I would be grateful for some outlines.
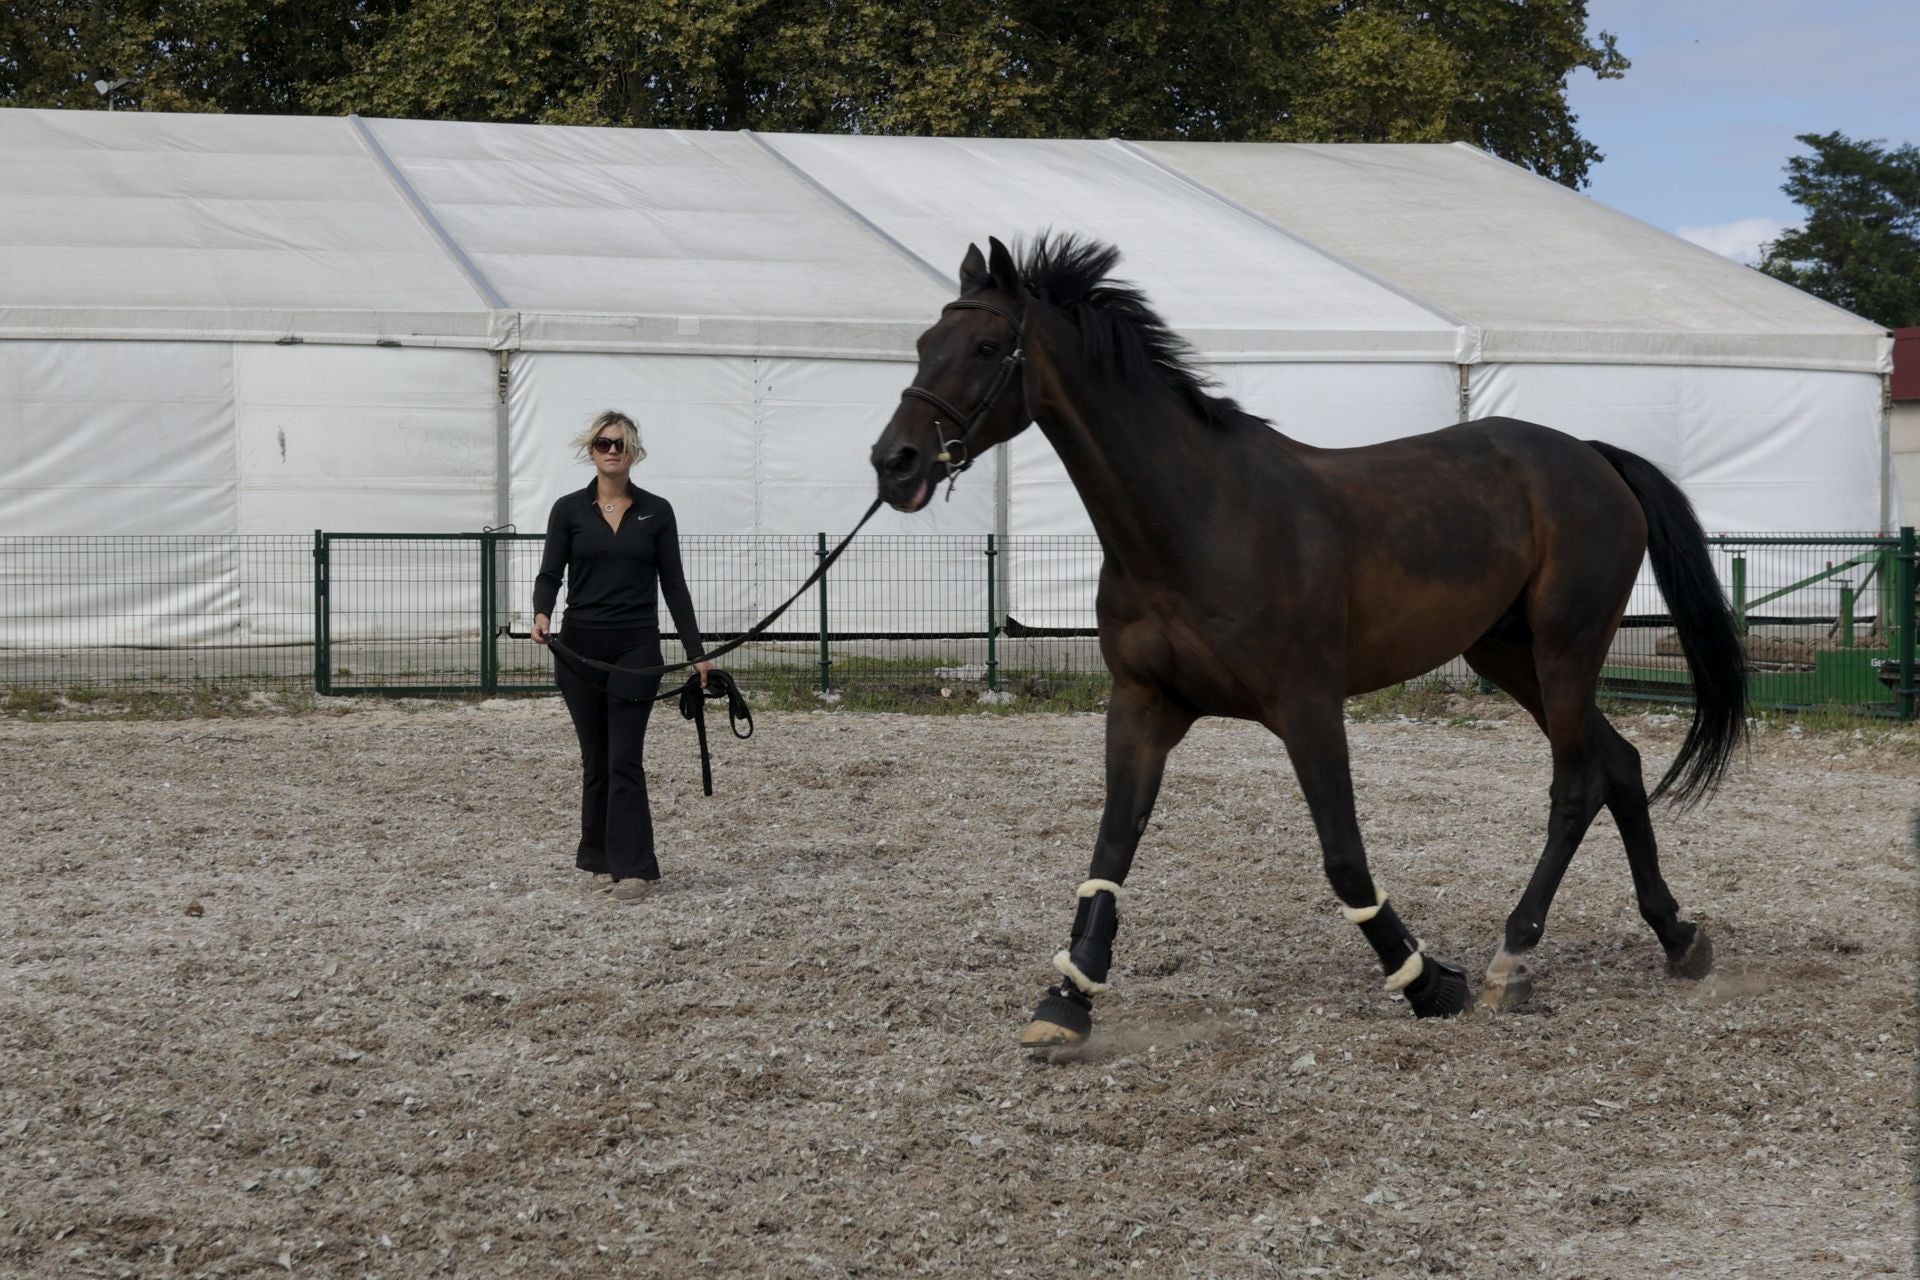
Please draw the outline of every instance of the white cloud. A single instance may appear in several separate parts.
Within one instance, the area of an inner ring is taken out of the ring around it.
[[[1679,237],[1743,264],[1752,265],[1758,262],[1762,245],[1775,239],[1791,225],[1771,218],[1755,217],[1724,224],[1678,227],[1675,232]]]

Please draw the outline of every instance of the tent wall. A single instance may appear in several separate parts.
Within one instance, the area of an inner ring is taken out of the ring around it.
[[[696,605],[707,628],[720,632],[745,627],[788,594],[812,564],[797,566],[776,544],[792,536],[849,530],[873,498],[873,478],[867,455],[912,375],[912,366],[896,361],[521,352],[512,359],[508,418],[511,443],[510,511],[521,532],[544,532],[554,500],[584,486],[593,473],[569,445],[598,411],[617,407],[636,418],[649,456],[634,472],[635,482],[669,496],[682,532],[737,538],[704,566]],[[916,518],[883,509],[867,527],[861,550],[836,569],[837,586],[830,596],[832,626],[846,630],[881,630],[898,588],[916,571],[905,547],[880,550],[888,534],[981,534],[994,528],[992,469],[988,464],[967,475],[951,502],[938,502]],[[976,628],[985,606],[964,593],[953,600]],[[530,584],[516,581],[510,607],[523,617]]]
[[[1880,427],[1882,382],[1876,375],[1732,368],[1530,365],[1477,367],[1471,376],[1471,408],[1474,416],[1512,416],[1549,424],[1583,438],[1598,438],[1641,453],[1663,468],[1686,489],[1706,529],[1721,532],[1877,532],[1881,507]]]
[[[187,534],[224,533],[236,530],[238,504],[234,428],[234,349],[228,344],[149,342],[27,341],[0,343],[0,533],[16,535]]]
[[[317,527],[460,531],[489,524],[495,500],[496,357],[478,350],[172,341],[0,341],[0,534],[24,539],[11,545],[0,585],[13,607],[0,613],[0,645],[269,645],[310,641],[313,603],[311,533]],[[340,615],[343,638],[377,625],[372,608]],[[402,557],[381,568],[382,575],[426,577]],[[414,609],[407,625],[443,630],[451,624]],[[469,628],[477,617],[477,595],[455,609]]]
[[[495,359],[489,352],[452,349],[174,342],[0,342],[0,533],[20,535],[295,533],[360,527],[450,531],[479,528],[493,513],[496,426]]]
[[[1894,403],[1889,414],[1889,427],[1891,450],[1891,467],[1897,492],[1902,504],[1896,508],[1895,523],[1908,526],[1920,525],[1920,400]]]
[[[324,346],[277,347],[251,344],[234,347],[234,390],[239,489],[239,533],[400,528],[421,531],[463,531],[491,523],[495,502],[496,360],[488,351]]]

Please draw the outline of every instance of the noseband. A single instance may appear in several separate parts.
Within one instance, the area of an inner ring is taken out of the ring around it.
[[[977,299],[958,299],[944,306],[941,313],[969,309],[986,311],[1002,318],[1013,328],[1015,340],[1014,348],[1003,360],[985,394],[970,414],[962,413],[937,394],[915,384],[902,390],[902,399],[917,399],[932,405],[940,415],[960,428],[959,436],[949,439],[942,430],[941,452],[935,458],[946,467],[949,501],[959,473],[969,468],[973,461],[972,438],[978,427],[1022,370],[1025,362],[1023,322],[1012,313],[993,303]],[[1021,378],[1023,405],[1026,400],[1025,383]],[[936,417],[935,428],[940,431],[940,419]]]

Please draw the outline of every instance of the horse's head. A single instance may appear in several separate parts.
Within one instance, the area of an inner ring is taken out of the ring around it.
[[[1031,423],[1024,378],[1024,327],[1027,301],[1012,255],[998,239],[990,239],[990,258],[971,244],[960,268],[960,296],[917,341],[919,360],[916,376],[871,452],[880,497],[899,510],[916,511],[926,505],[936,484],[966,468],[986,450],[1013,437]]]

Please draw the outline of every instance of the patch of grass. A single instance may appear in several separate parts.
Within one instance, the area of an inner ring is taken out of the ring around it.
[[[1374,721],[1404,719],[1419,721],[1438,720],[1446,717],[1452,695],[1446,684],[1437,680],[1423,680],[1415,682],[1398,684],[1346,699],[1346,714],[1354,721]]]
[[[1868,715],[1847,707],[1818,706],[1791,710],[1772,708],[1758,708],[1751,715],[1757,723],[1771,727],[1784,728],[1797,725],[1803,733],[1852,735],[1857,730],[1880,732],[1899,725],[1899,721],[1886,716]]]
[[[10,715],[21,715],[31,718],[51,713],[59,708],[60,702],[58,693],[52,690],[33,687],[9,686],[5,701],[0,703],[0,709]]]

